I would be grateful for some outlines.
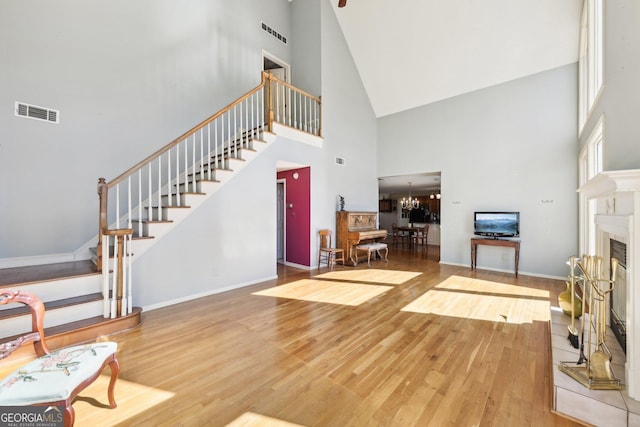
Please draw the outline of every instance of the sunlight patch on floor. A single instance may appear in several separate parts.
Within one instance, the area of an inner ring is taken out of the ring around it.
[[[368,269],[363,269],[359,270],[351,270],[333,271],[314,276],[318,278],[323,279],[345,280],[372,283],[379,283],[395,285],[404,283],[422,274],[421,272],[417,272],[394,270]]]
[[[115,399],[118,406],[113,409],[108,407],[107,389],[111,375],[100,375],[96,381],[80,393],[72,405],[76,412],[75,426],[102,426],[125,425],[128,419],[153,408],[173,397],[174,393],[132,382],[119,378],[116,383],[115,390]],[[160,406],[156,411],[162,411],[164,407]]]
[[[443,289],[469,291],[496,294],[500,294],[516,296],[544,298],[549,298],[549,291],[517,285],[513,285],[467,277],[456,276],[454,274],[436,286],[436,288]]]
[[[358,283],[329,281],[323,280],[303,279],[297,281],[267,289],[252,294],[252,295],[267,296],[300,300],[353,306],[357,306],[394,288],[390,286],[370,285]]]
[[[248,412],[243,414],[239,417],[230,423],[225,426],[228,427],[252,427],[256,426],[265,427],[300,427],[301,425],[288,422],[281,420],[258,414]]]
[[[402,311],[471,319],[518,324],[536,321],[548,321],[550,317],[549,291],[457,276],[451,276],[432,289],[403,308]]]

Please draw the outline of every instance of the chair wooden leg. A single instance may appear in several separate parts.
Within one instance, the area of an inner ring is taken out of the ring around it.
[[[70,398],[66,403],[64,411],[64,419],[63,423],[65,427],[71,427],[74,425],[75,419],[75,412],[72,406]]]
[[[110,382],[108,388],[108,397],[110,405],[112,409],[117,407],[117,404],[115,400],[114,394],[116,381],[119,375],[120,369],[119,362],[115,354],[112,355],[112,359],[109,363],[111,374]]]

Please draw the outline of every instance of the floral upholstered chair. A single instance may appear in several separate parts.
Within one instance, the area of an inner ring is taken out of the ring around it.
[[[0,306],[12,303],[21,303],[29,306],[32,317],[32,332],[10,341],[0,344],[0,359],[5,358],[22,345],[33,342],[36,353],[40,357],[19,368],[8,376],[0,381],[0,406],[25,406],[29,405],[48,406],[64,406],[64,426],[74,425],[75,415],[72,403],[78,393],[95,381],[107,365],[110,367],[111,377],[108,389],[108,396],[110,407],[115,408],[114,390],[120,367],[116,356],[117,350],[117,342],[98,342],[90,344],[71,346],[50,352],[45,341],[43,326],[44,314],[44,303],[33,294],[21,291],[2,291],[0,295]]]

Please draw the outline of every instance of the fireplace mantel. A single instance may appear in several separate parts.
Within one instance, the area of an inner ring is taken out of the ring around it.
[[[627,246],[627,268],[626,272],[627,294],[627,350],[625,368],[625,385],[628,396],[636,400],[640,400],[640,258],[640,169],[634,170],[606,171],[599,174],[579,188],[578,192],[588,199],[596,201],[596,214],[593,219],[596,232],[595,239],[596,255],[603,256],[606,260],[609,256],[609,239],[611,238],[624,242]]]
[[[580,187],[578,191],[587,197],[587,199],[605,198],[614,195],[615,193],[632,192],[640,192],[640,169],[633,170],[605,171],[599,174]]]

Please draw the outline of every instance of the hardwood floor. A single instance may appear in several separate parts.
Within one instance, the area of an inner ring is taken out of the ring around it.
[[[429,248],[428,260],[420,251],[410,252],[391,247],[388,263],[372,262],[371,270],[364,265],[307,271],[279,266],[277,280],[144,313],[142,327],[111,337],[120,343],[121,376],[116,389],[117,409],[103,407],[106,401],[105,376],[95,383],[76,401],[77,425],[196,426],[208,425],[399,426],[570,426],[580,425],[550,413],[548,306],[565,287],[561,281],[485,271],[471,271],[469,267],[439,265],[437,247]]]

